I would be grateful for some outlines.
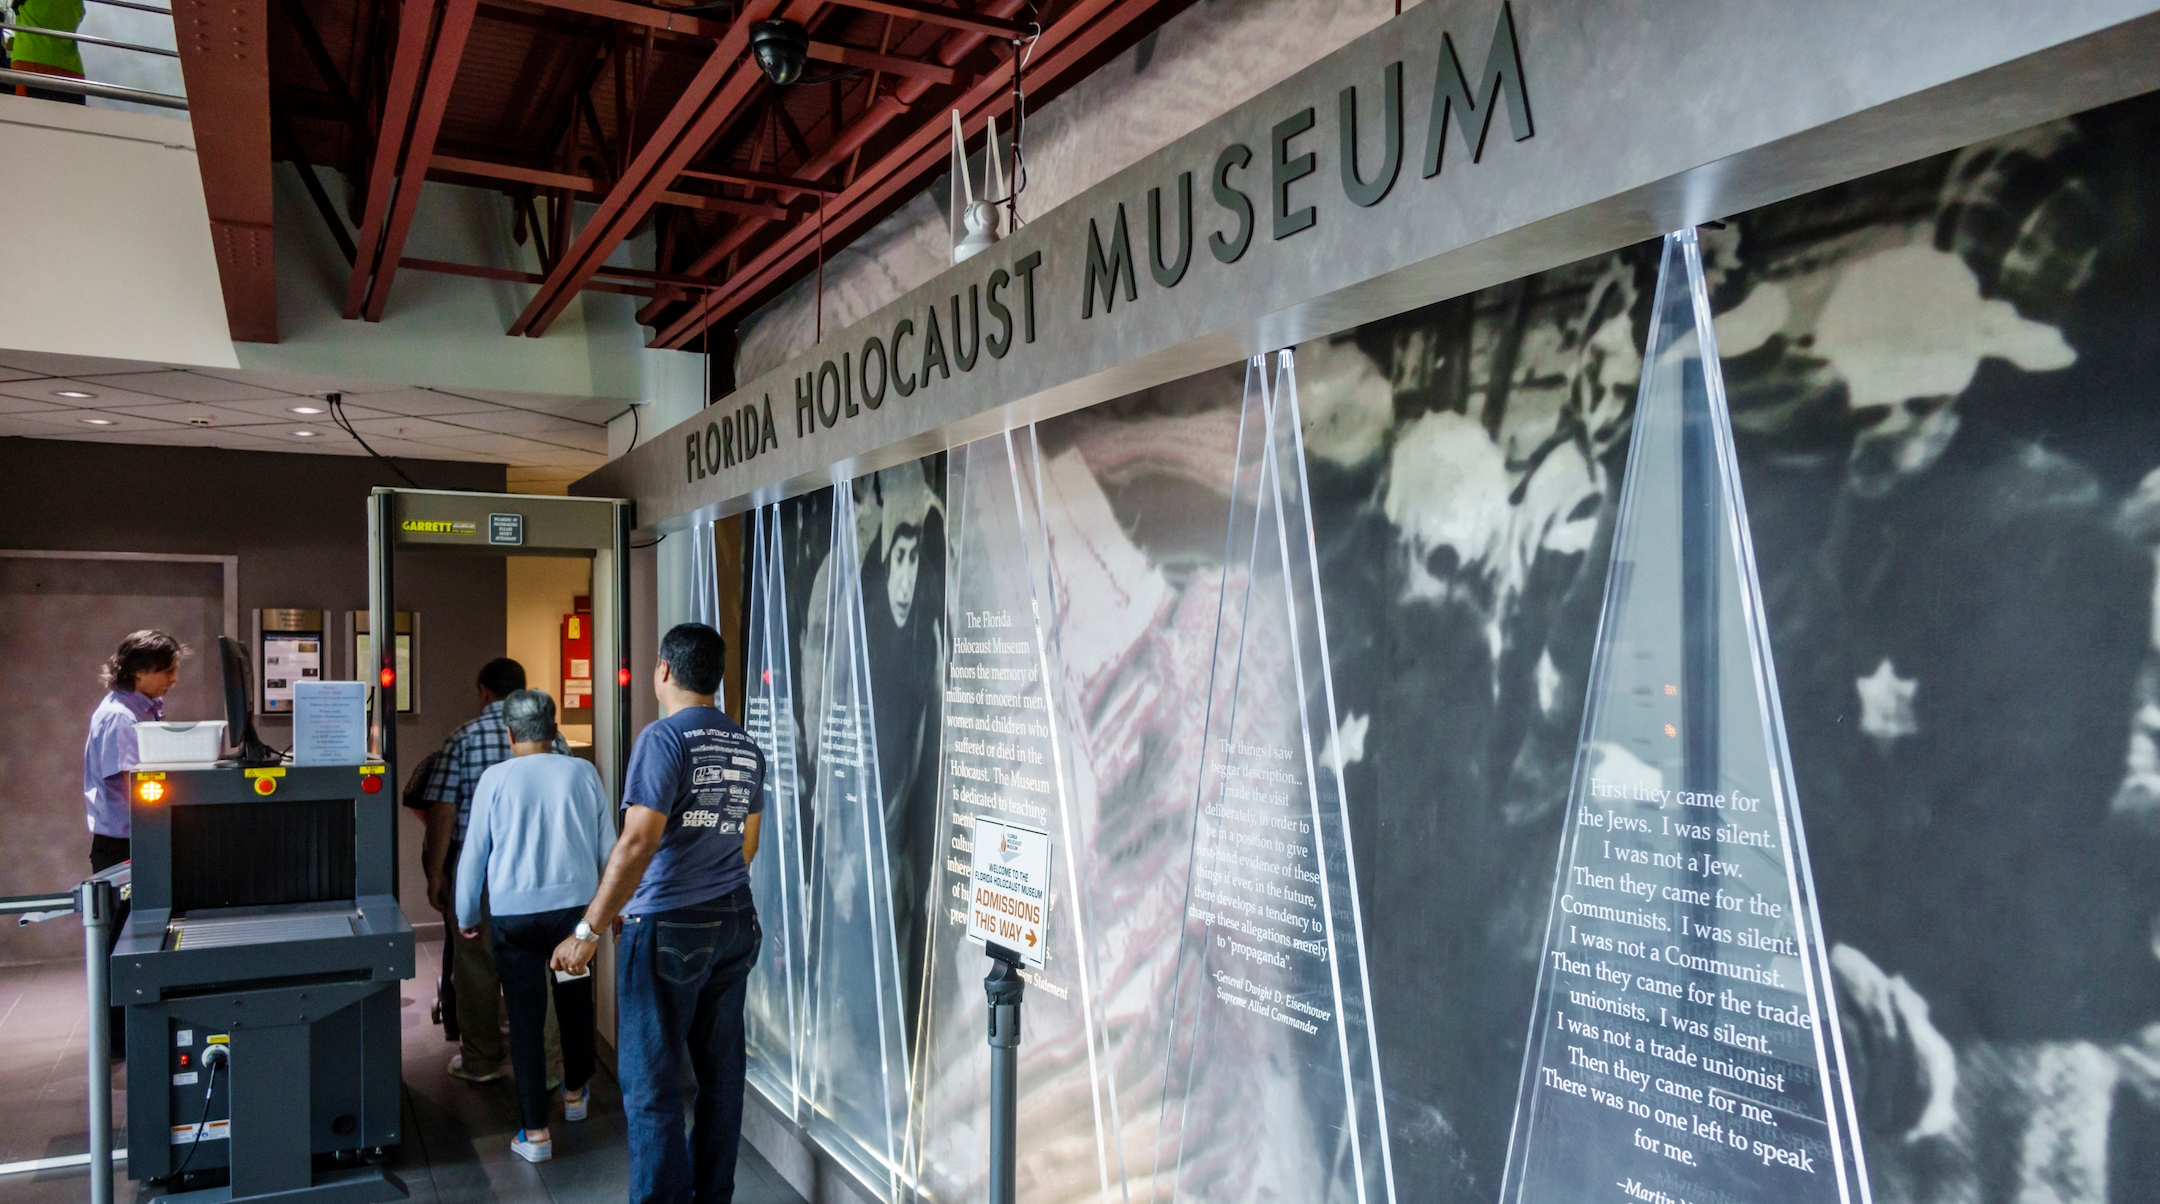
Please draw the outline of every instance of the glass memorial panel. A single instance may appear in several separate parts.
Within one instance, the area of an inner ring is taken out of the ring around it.
[[[1286,1199],[1335,1204],[1373,1204],[1394,1199],[1376,1040],[1369,1019],[1362,925],[1343,789],[1331,739],[1337,729],[1306,491],[1293,355],[1282,352],[1272,388],[1265,356],[1250,361],[1240,427],[1206,732],[1156,1170],[1158,1188],[1172,1199],[1217,1202]]]
[[[816,716],[815,849],[811,870],[808,1066],[811,1133],[869,1183],[886,1185],[888,1199],[899,1198],[908,1102],[908,1062],[888,851],[868,656],[865,644],[858,509],[853,486],[832,490],[830,553],[820,574],[823,588],[818,700],[808,711]]]
[[[1763,614],[1697,242],[1691,229],[1668,237],[1652,312],[1606,592],[1550,910],[1503,1194],[1508,1204],[1553,1204],[1630,1199],[1649,1204],[1864,1201],[1868,1195]]]
[[[781,568],[779,506],[761,507],[744,518],[749,547],[749,593],[746,622],[744,729],[758,742],[766,761],[759,855],[750,864],[751,883],[763,932],[762,952],[746,986],[747,1077],[787,1114],[798,1116],[802,1093],[799,1052],[804,1027],[804,988],[807,978],[804,865],[791,659],[787,634],[786,580]]]
[[[952,451],[948,480],[954,521],[947,580],[949,646],[943,709],[940,906],[931,926],[919,1093],[913,1128],[919,1190],[926,1199],[953,1201],[981,1198],[987,1190],[989,1059],[983,977],[991,965],[981,946],[967,940],[969,861],[977,816],[1050,833],[1052,864],[1042,968],[1028,970],[1019,1056],[1021,1158],[1017,1191],[1028,1199],[1125,1199],[1122,1161],[1116,1154],[1116,1093],[1105,1064],[1082,835],[1072,809],[1070,728],[1057,684],[1056,616],[1041,514],[1035,432],[1024,428]]]

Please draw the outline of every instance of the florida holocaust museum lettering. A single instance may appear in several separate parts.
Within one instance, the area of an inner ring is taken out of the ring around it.
[[[1502,1201],[1510,1204],[1633,1200],[1645,1204],[1866,1200],[1867,1186],[1805,848],[1696,242],[1692,229],[1668,237],[1651,323],[1583,728],[1547,928]]]
[[[1396,189],[1409,148],[1404,91],[1405,71],[1419,66],[1432,72],[1433,85],[1419,144],[1421,180],[1442,178],[1452,140],[1472,164],[1483,160],[1499,109],[1506,108],[1512,141],[1534,137],[1532,110],[1511,6],[1503,1],[1479,70],[1468,70],[1451,34],[1443,32],[1429,65],[1387,62],[1368,85],[1341,88],[1329,126],[1310,105],[1276,121],[1262,150],[1241,141],[1222,146],[1212,159],[1146,191],[1143,251],[1154,293],[1169,294],[1188,278],[1200,229],[1211,257],[1225,267],[1241,264],[1263,227],[1270,240],[1286,240],[1319,225],[1316,190],[1327,186],[1319,164],[1327,133],[1334,135],[1335,184],[1356,208],[1369,210],[1410,191]],[[944,286],[836,355],[802,361],[792,376],[792,396],[776,405],[771,392],[742,403],[684,434],[684,482],[694,484],[779,449],[783,437],[806,440],[941,386],[1039,342],[1050,304],[1067,297],[1083,321],[1143,302],[1128,203],[1119,199],[1107,213],[1089,216],[1080,250],[1080,279],[1057,281],[1039,248],[1001,263],[988,252],[966,261],[973,280],[956,268]],[[1378,128],[1379,155],[1360,152]]]

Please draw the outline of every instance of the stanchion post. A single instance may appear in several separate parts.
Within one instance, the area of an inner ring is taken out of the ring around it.
[[[984,981],[989,1015],[988,1041],[991,1055],[990,1108],[990,1181],[989,1204],[1016,1204],[1017,1051],[1021,1041],[1021,1007],[1024,988],[1019,953],[986,941],[986,950],[994,961]]]
[[[112,1155],[111,1050],[108,935],[117,903],[114,885],[99,877],[83,881],[77,889],[77,904],[83,925],[88,1039],[87,1062],[90,1204],[113,1204]]]

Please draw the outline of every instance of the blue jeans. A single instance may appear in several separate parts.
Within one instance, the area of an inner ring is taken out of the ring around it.
[[[747,977],[756,961],[762,937],[748,886],[705,905],[624,918],[618,961],[618,1063],[629,1135],[630,1199],[636,1204],[731,1204],[742,1118],[745,1075],[744,1012]],[[692,1131],[686,1141],[681,1086],[685,1048],[697,1085]]]

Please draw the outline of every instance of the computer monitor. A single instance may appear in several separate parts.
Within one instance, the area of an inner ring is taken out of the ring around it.
[[[243,644],[229,637],[221,636],[219,642],[227,732],[237,747],[239,763],[245,766],[275,765],[283,758],[261,741],[252,723],[252,684],[249,660]]]

